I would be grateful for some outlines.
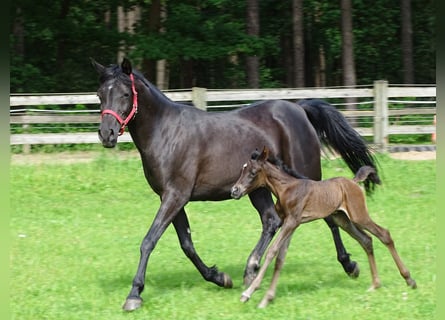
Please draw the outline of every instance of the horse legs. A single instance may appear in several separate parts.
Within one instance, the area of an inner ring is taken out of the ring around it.
[[[259,308],[263,308],[267,306],[269,302],[275,298],[276,290],[277,285],[281,270],[283,266],[290,242],[292,237],[290,235],[284,244],[280,247],[275,263],[275,267],[270,286],[259,305],[258,306]]]
[[[242,302],[247,302],[250,298],[253,293],[259,288],[263,278],[271,261],[275,258],[283,246],[287,249],[290,240],[289,239],[300,223],[295,219],[290,218],[286,220],[281,229],[277,237],[272,244],[268,249],[266,254],[264,263],[259,270],[257,275],[250,285],[242,294],[240,300]]]
[[[360,244],[365,251],[367,255],[371,273],[372,281],[372,286],[368,289],[373,290],[380,287],[380,280],[378,274],[374,256],[373,249],[372,238],[362,230],[356,227],[356,225],[349,219],[345,213],[341,211],[338,211],[332,215],[333,221],[344,230],[353,238]]]
[[[198,255],[193,245],[189,223],[185,210],[182,208],[174,219],[173,224],[177,233],[180,243],[181,247],[185,254],[192,262],[201,274],[205,280],[212,282],[222,287],[229,288],[233,286],[231,278],[226,274],[218,271],[215,265],[210,268],[205,265]]]
[[[179,198],[173,192],[165,195],[162,200],[161,205],[154,220],[142,242],[140,249],[140,258],[137,271],[132,283],[132,288],[123,306],[124,311],[131,311],[140,308],[142,304],[142,299],[140,296],[144,288],[145,282],[145,275],[149,257],[161,236],[175,217],[178,212],[185,204],[186,200]]]
[[[337,259],[342,265],[345,272],[352,278],[357,278],[360,272],[358,265],[355,261],[350,261],[350,254],[346,250],[343,244],[337,224],[333,220],[332,216],[329,216],[323,219],[327,224],[331,230],[335,245],[337,253]]]
[[[252,192],[248,195],[253,205],[259,213],[262,224],[262,232],[259,241],[249,256],[247,262],[244,273],[244,284],[247,288],[255,278],[260,267],[260,262],[264,253],[282,222],[275,210],[273,199],[270,192],[263,187]]]
[[[396,264],[401,275],[405,280],[408,286],[414,289],[417,287],[415,280],[411,278],[409,270],[405,266],[400,257],[395,247],[394,242],[388,230],[380,226],[375,223],[369,218],[368,222],[360,225],[374,235],[387,247],[391,254]]]

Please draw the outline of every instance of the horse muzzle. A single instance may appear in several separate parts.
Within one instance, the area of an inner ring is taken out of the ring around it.
[[[98,131],[98,135],[101,142],[104,147],[108,148],[112,148],[116,146],[117,142],[118,135],[118,131],[111,129],[105,129],[101,127]]]
[[[241,198],[243,195],[243,194],[240,189],[239,187],[235,186],[234,185],[231,189],[231,196],[232,198],[237,200]]]

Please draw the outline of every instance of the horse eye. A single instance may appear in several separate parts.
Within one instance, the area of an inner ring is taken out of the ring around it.
[[[126,98],[128,98],[130,95],[131,94],[125,93],[124,96]]]

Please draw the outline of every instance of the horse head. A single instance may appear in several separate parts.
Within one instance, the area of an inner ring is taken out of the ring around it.
[[[269,149],[266,147],[264,147],[262,152],[255,151],[252,155],[249,161],[243,165],[241,174],[239,178],[236,182],[231,189],[231,197],[235,199],[239,199],[243,196],[260,187],[264,185],[264,181],[261,178],[262,167],[267,160],[269,156]]]
[[[99,138],[104,147],[111,148],[115,147],[119,135],[122,135],[128,122],[132,120],[137,110],[137,93],[135,87],[131,63],[128,59],[124,58],[120,66],[114,65],[105,67],[91,58],[91,63],[98,73],[100,85],[97,94],[100,100],[101,120],[98,132]]]

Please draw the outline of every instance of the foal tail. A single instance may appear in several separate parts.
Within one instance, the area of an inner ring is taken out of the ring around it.
[[[324,101],[319,99],[305,99],[297,102],[305,111],[311,123],[315,129],[321,141],[328,146],[332,148],[339,153],[352,172],[357,172],[363,166],[368,166],[376,168],[376,160],[373,156],[370,150],[363,139],[350,125],[345,118],[335,107]],[[382,183],[375,168],[373,173],[370,172],[364,183],[365,188],[368,193],[372,192],[376,184]]]
[[[363,166],[359,168],[359,169],[352,180],[357,183],[361,182],[368,178],[369,175],[372,174],[376,174],[376,169],[370,166]]]

